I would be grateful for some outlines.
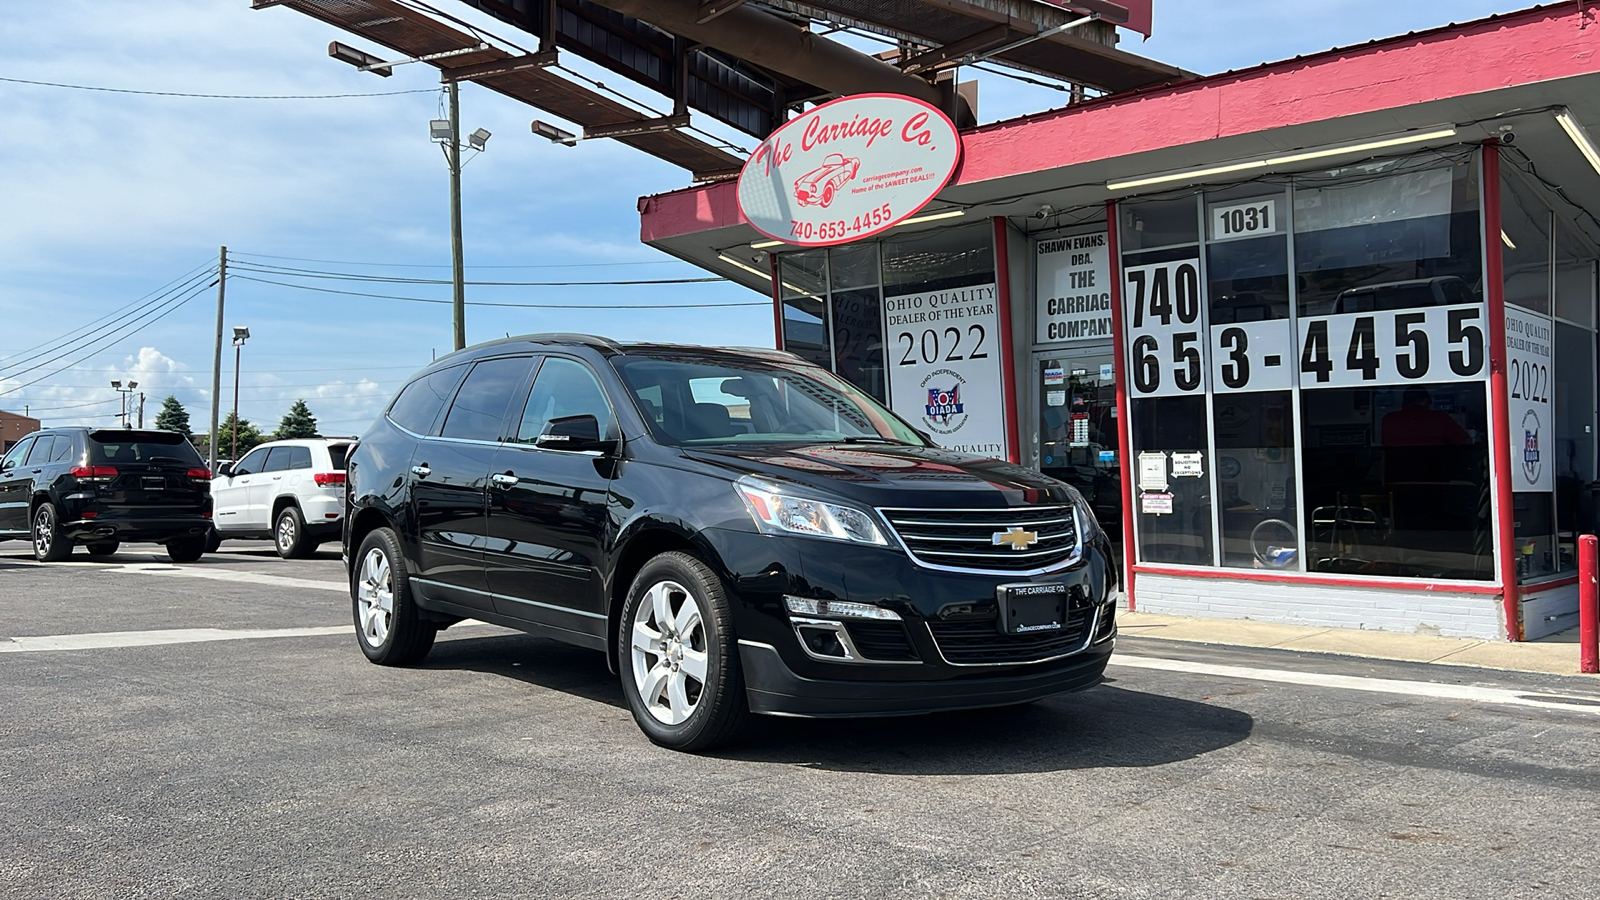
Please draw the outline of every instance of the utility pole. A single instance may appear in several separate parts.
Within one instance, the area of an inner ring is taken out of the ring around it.
[[[215,474],[218,460],[217,450],[220,404],[220,368],[222,357],[227,252],[223,245],[220,249],[213,374],[211,397],[210,427],[208,439],[208,470]]]
[[[138,426],[141,431],[144,427],[144,415],[145,393],[141,391],[139,394],[138,417]]]
[[[450,134],[447,152],[451,179],[450,191],[452,242],[453,286],[453,340],[455,351],[466,347],[464,319],[464,264],[462,242],[461,201],[461,155],[459,113],[459,84],[455,81],[449,81],[448,88]]]

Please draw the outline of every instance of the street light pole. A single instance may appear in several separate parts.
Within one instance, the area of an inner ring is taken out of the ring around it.
[[[109,383],[119,393],[121,400],[121,411],[118,416],[124,429],[131,428],[128,418],[129,413],[128,408],[129,395],[137,390],[138,382],[129,380],[125,389],[121,380],[114,380]],[[142,426],[142,409],[141,411],[141,428]]]
[[[461,350],[466,346],[464,319],[464,263],[462,241],[461,202],[461,155],[459,109],[459,84],[452,80],[447,85],[450,131],[447,153],[451,177],[450,192],[452,240],[453,296],[452,305],[454,350]]]
[[[238,462],[237,446],[239,418],[238,411],[239,376],[242,347],[250,335],[249,328],[235,326],[233,330],[233,345],[236,351],[235,377],[233,401],[231,460]]]

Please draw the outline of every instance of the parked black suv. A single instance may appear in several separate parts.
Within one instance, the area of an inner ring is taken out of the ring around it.
[[[36,559],[45,562],[66,560],[76,543],[84,543],[92,557],[115,554],[121,541],[163,542],[173,562],[191,562],[203,555],[211,522],[210,472],[182,433],[125,429],[51,428],[25,437],[0,460],[0,540],[31,538]]]
[[[1080,496],[1068,485],[1011,464],[940,450],[874,400],[835,376],[786,353],[616,343],[586,336],[534,335],[471,347],[433,363],[403,389],[349,457],[345,542],[359,646],[374,663],[398,665],[423,659],[441,628],[470,617],[605,651],[639,726],[658,744],[702,750],[732,735],[748,712],[806,716],[888,715],[1013,704],[1099,683],[1113,646],[1117,576],[1109,544]]]

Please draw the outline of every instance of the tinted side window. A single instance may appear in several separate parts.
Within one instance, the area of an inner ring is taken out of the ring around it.
[[[336,471],[344,471],[346,468],[346,457],[349,449],[349,445],[343,444],[331,445],[327,448],[330,456],[332,469]]]
[[[296,446],[289,447],[288,468],[293,469],[311,469],[312,463],[310,447]]]
[[[270,448],[262,472],[284,471],[290,468],[290,459],[293,448],[284,446]]]
[[[506,411],[514,394],[522,385],[532,362],[529,357],[485,360],[473,367],[454,399],[441,432],[442,436],[474,440],[497,441],[503,437],[502,426]]]
[[[20,465],[34,443],[35,438],[25,438],[12,448],[0,461],[0,468]]]
[[[48,461],[53,453],[56,436],[52,435],[45,435],[37,438],[27,458],[25,465],[41,465]]]
[[[268,449],[258,449],[250,452],[234,466],[233,474],[237,476],[261,472],[264,464]]]
[[[592,415],[597,419],[601,436],[612,433],[612,412],[601,385],[590,370],[578,362],[561,358],[547,358],[541,367],[524,410],[516,441],[533,444],[550,420],[575,415]]]
[[[453,393],[465,370],[465,366],[453,366],[415,380],[401,391],[388,412],[389,418],[401,427],[418,434],[433,434],[432,428],[445,404]]]
[[[75,445],[74,437],[69,434],[57,435],[53,451],[50,457],[50,462],[64,462],[73,461]]]

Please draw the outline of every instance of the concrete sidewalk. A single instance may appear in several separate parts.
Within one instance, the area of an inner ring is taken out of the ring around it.
[[[1308,651],[1378,659],[1564,675],[1579,675],[1579,648],[1576,628],[1533,642],[1515,643],[1311,626],[1299,626],[1230,619],[1205,619],[1122,611],[1118,613],[1119,632],[1124,636],[1205,644]]]

